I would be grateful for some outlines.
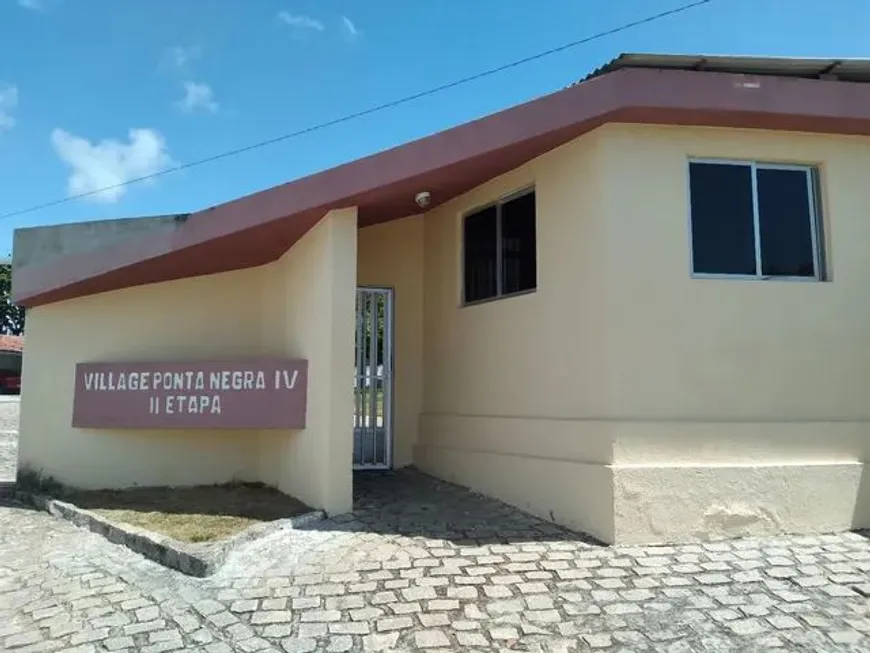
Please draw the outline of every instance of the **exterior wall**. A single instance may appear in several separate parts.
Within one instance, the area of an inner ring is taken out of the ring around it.
[[[258,331],[258,297],[249,290],[262,282],[262,269],[245,271],[144,286],[33,308],[27,314],[27,348],[23,357],[19,455],[19,466],[36,469],[61,481],[85,488],[123,487],[137,485],[182,485],[256,479],[254,432],[103,430],[72,429],[75,364],[86,361],[165,360],[194,357],[217,358],[258,354],[259,342],[247,335]]]
[[[278,262],[260,268],[138,287],[34,308],[28,312],[27,342],[22,375],[20,466],[33,468],[71,485],[88,488],[128,487],[135,485],[186,485],[244,480],[264,480],[314,506],[335,513],[351,509],[352,395],[354,304],[356,281],[356,209],[331,212]],[[71,425],[75,364],[84,361],[160,360],[282,355],[309,359],[307,429],[295,432],[72,429]]]
[[[870,274],[870,223],[859,218],[870,203],[870,166],[864,138],[717,129],[607,125],[425,215],[424,404],[416,460],[424,470],[467,485],[610,542],[629,543],[679,541],[782,532],[832,531],[870,525],[870,483],[865,480],[863,461],[870,455],[864,389],[870,386],[870,362],[865,341],[870,329],[870,305],[863,299]],[[689,157],[739,158],[815,164],[821,166],[823,214],[830,283],[701,280],[690,277],[686,162]],[[536,293],[460,308],[461,214],[533,183],[537,191],[538,287]]]
[[[417,441],[419,418],[422,406],[423,384],[423,228],[423,216],[414,216],[365,228],[359,231],[357,284],[394,288],[394,379],[393,402],[394,430],[393,467],[407,466],[413,462],[413,449]]]
[[[863,138],[773,132],[629,126],[609,126],[601,129],[602,199],[608,232],[609,256],[601,274],[610,280],[609,320],[612,338],[620,344],[611,350],[611,393],[613,400],[617,540],[627,541],[785,531],[834,530],[870,525],[862,463],[870,453],[866,388],[870,386],[870,358],[866,342],[870,327],[870,305],[865,299],[870,270],[870,224],[863,217],[870,202],[870,163]],[[821,173],[822,207],[830,282],[819,283],[693,279],[690,275],[686,160],[690,157],[731,158],[819,165]]]
[[[575,527],[610,542],[613,535],[611,478],[607,468],[612,450],[608,424],[588,419],[610,411],[608,352],[612,343],[605,313],[609,281],[601,275],[604,231],[599,219],[599,143],[595,133],[566,145],[425,215],[424,405],[416,461],[422,469],[498,497],[545,518]],[[537,188],[538,290],[534,293],[461,308],[461,217],[466,211],[532,184]]]
[[[309,375],[307,429],[297,432],[261,431],[258,466],[260,478],[311,505],[322,507],[331,514],[347,512],[352,509],[353,343],[355,328],[355,309],[357,233],[356,209],[331,212],[277,262],[267,267],[261,296],[263,345],[266,353],[309,359]]]
[[[863,466],[870,453],[864,391],[870,384],[870,304],[863,299],[870,272],[870,223],[860,218],[870,203],[867,139],[760,131],[607,125],[421,216],[357,231],[355,210],[332,212],[279,261],[263,268],[141,287],[31,309],[23,369],[21,463],[85,488],[263,479],[330,513],[350,509],[354,290],[358,283],[396,288],[396,465],[414,460],[421,468],[613,543],[668,542],[751,534],[828,531],[870,526],[870,486]],[[303,432],[95,431],[71,429],[73,365],[82,360],[160,359],[254,354],[300,355],[309,359],[309,428]],[[829,283],[692,279],[690,274],[686,163],[687,157],[740,158],[819,165]],[[538,287],[536,293],[461,307],[461,218],[466,211],[533,184],[537,193]]]
[[[168,215],[104,220],[16,229],[14,233],[14,247],[13,271],[32,265],[38,266],[48,260],[63,255],[90,252],[116,245],[127,239],[174,231],[182,224],[176,216]]]

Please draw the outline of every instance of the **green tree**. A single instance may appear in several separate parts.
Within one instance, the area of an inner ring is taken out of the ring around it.
[[[0,262],[0,333],[8,335],[22,335],[24,331],[25,321],[25,312],[24,308],[13,303],[11,291],[12,269],[11,262],[8,260]]]

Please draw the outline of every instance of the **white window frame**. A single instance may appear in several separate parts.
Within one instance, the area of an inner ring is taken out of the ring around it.
[[[686,180],[688,213],[690,276],[696,279],[723,279],[769,281],[818,282],[825,280],[823,248],[823,235],[821,231],[821,214],[818,190],[819,172],[818,166],[807,164],[788,164],[749,160],[706,158],[689,158],[686,165]],[[692,163],[742,166],[750,168],[751,172],[755,258],[756,273],[752,275],[721,273],[695,273],[691,192],[691,167]],[[788,170],[801,171],[806,174],[814,271],[814,276],[766,275],[762,273],[762,245],[760,235],[760,219],[757,180],[758,169],[767,170]]]
[[[537,193],[535,185],[530,185],[486,203],[477,205],[463,212],[460,216],[460,238],[461,254],[460,279],[461,307],[474,306],[509,298],[535,293],[538,287],[538,232]],[[503,260],[502,243],[502,206],[511,201],[535,192],[535,256],[536,282],[534,288],[507,293],[502,292],[503,282],[503,275],[502,264]],[[494,206],[496,210],[496,238],[497,242],[496,263],[497,268],[496,275],[497,293],[491,297],[470,301],[466,301],[465,274],[466,251],[465,228],[465,220],[469,216]]]

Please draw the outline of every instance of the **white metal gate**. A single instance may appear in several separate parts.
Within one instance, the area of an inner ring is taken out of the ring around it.
[[[356,306],[354,447],[353,462],[354,469],[389,469],[392,464],[392,439],[393,341],[393,290],[389,288],[359,287],[357,291]]]

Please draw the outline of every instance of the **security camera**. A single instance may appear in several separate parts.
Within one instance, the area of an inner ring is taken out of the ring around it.
[[[430,205],[431,201],[431,194],[425,191],[418,193],[415,197],[415,201],[419,207],[424,209]]]

